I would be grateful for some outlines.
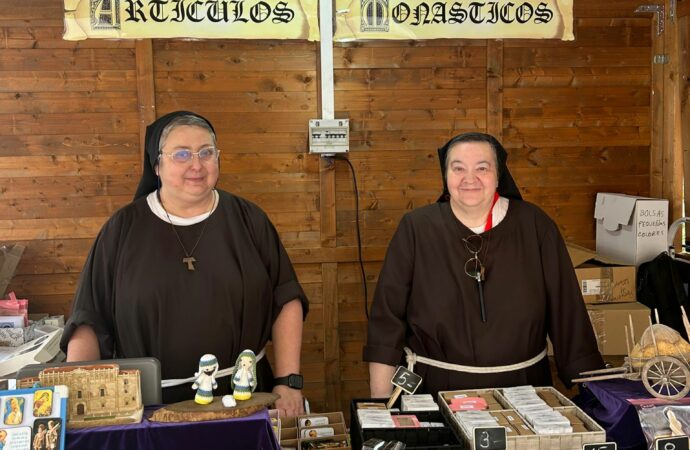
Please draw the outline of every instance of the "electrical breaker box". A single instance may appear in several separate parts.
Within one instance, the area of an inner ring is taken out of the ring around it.
[[[329,154],[344,153],[349,151],[349,119],[313,119],[309,121],[309,152],[317,154]]]

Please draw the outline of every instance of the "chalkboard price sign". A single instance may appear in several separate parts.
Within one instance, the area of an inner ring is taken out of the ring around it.
[[[677,437],[662,438],[655,440],[655,450],[690,450],[690,438],[687,436],[675,436]]]
[[[404,391],[409,394],[413,394],[422,382],[422,377],[402,366],[398,366],[398,367],[391,380],[392,384],[400,388]]]
[[[584,444],[582,448],[584,450],[617,450],[617,444],[614,442],[607,442],[603,443],[596,443]]]
[[[474,450],[504,450],[507,448],[506,435],[506,431],[504,427],[479,427],[474,429]]]

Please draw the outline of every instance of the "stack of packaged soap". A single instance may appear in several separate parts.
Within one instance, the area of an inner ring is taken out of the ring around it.
[[[519,387],[503,388],[503,395],[532,427],[537,434],[553,434],[572,433],[573,429],[568,418],[548,405],[537,393],[533,386],[517,386]]]
[[[496,418],[488,411],[481,411],[471,410],[469,411],[463,411],[455,412],[455,417],[468,435],[472,434],[472,429],[477,428],[496,427],[501,426]]]
[[[405,395],[401,396],[401,405],[400,407],[401,411],[439,411],[439,407],[431,394],[418,394],[416,395]]]

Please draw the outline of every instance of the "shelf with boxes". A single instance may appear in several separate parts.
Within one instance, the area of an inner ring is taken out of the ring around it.
[[[568,399],[551,387],[525,387],[498,389],[463,390],[439,392],[439,402],[443,413],[456,432],[468,446],[473,447],[473,427],[502,427],[506,428],[507,450],[541,450],[557,448],[564,450],[580,450],[584,444],[605,442],[605,431],[593,420]]]
[[[337,449],[351,450],[350,442],[342,412],[330,412],[328,413],[310,414],[280,419],[280,445],[283,450]]]
[[[387,441],[399,441],[405,444],[407,450],[463,449],[463,445],[453,429],[447,422],[438,405],[430,395],[423,396],[417,395],[411,396],[403,395],[391,410],[386,409],[386,403],[389,399],[355,399],[351,401],[351,422],[350,426],[351,440],[353,448],[361,448],[363,443],[370,439],[375,438]]]

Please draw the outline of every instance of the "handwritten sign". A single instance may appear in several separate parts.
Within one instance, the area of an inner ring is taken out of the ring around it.
[[[661,208],[645,207],[640,207],[637,219],[637,234],[638,238],[665,236],[667,227],[667,223],[665,211]]]
[[[422,381],[422,377],[410,371],[406,367],[399,366],[391,379],[391,383],[396,386],[400,388],[404,391],[409,394],[413,394],[418,388]]]
[[[506,431],[504,427],[479,427],[474,429],[474,450],[505,450],[507,447]]]
[[[655,450],[690,450],[690,438],[687,436],[678,436],[676,437],[662,438],[655,440]]]

